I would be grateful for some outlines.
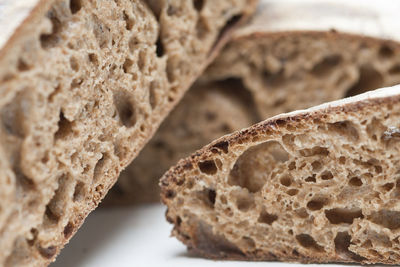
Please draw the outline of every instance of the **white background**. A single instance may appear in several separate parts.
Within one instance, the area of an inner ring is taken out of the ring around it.
[[[248,262],[214,261],[194,257],[187,254],[185,246],[174,238],[169,237],[172,226],[165,221],[165,207],[157,204],[134,207],[100,208],[93,212],[70,242],[63,250],[51,267],[100,267],[104,266],[127,267],[158,267],[162,266],[173,267],[198,267],[209,266],[228,267],[267,266],[290,267],[303,266],[300,264],[292,264],[273,262]],[[330,264],[325,266],[334,267],[341,266]],[[325,265],[303,265],[308,266],[323,266]]]

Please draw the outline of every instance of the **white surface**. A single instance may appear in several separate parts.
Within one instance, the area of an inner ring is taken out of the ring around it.
[[[245,35],[254,31],[267,32],[294,31],[302,30],[311,31],[327,31],[334,29],[337,31],[400,41],[400,25],[397,21],[400,8],[400,1],[396,0],[291,0],[261,0],[256,15],[248,26],[236,32],[236,36]]]
[[[38,2],[38,0],[0,0],[0,50],[2,48],[14,32],[27,17]]]
[[[272,262],[247,262],[215,261],[192,257],[186,253],[186,248],[176,239],[169,237],[171,226],[164,219],[165,207],[158,205],[148,205],[146,206],[97,210],[88,217],[84,225],[65,248],[51,267],[101,267],[105,266],[124,267],[159,267],[163,266],[172,267],[199,267],[207,266],[230,267],[263,266],[294,267],[303,265]],[[325,266],[333,267],[342,266],[330,264]],[[304,265],[308,267],[326,265]]]

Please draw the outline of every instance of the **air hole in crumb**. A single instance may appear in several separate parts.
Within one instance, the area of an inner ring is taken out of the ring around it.
[[[200,171],[208,175],[212,175],[216,173],[217,173],[218,170],[216,165],[214,161],[212,160],[208,160],[200,162],[198,164]]]
[[[238,158],[229,175],[228,182],[229,185],[237,185],[247,189],[250,192],[257,192],[263,187],[268,176],[272,172],[273,168],[287,161],[289,157],[289,155],[279,142],[275,141],[270,141],[251,147],[247,150]]]
[[[349,121],[339,121],[341,122],[332,123],[328,124],[328,128],[330,132],[335,132],[341,136],[345,137],[354,142],[359,140],[359,134],[355,124]]]
[[[6,133],[20,138],[23,138],[25,134],[24,124],[25,118],[25,113],[23,107],[23,102],[24,94],[20,91],[9,104],[5,105],[1,111],[1,119],[3,127]]]
[[[233,194],[233,196],[236,200],[236,205],[239,210],[245,212],[249,210],[254,207],[255,204],[254,197],[252,194],[244,190],[240,190],[242,191],[235,191]]]
[[[51,259],[52,257],[56,255],[57,249],[55,246],[48,246],[50,247],[42,248],[44,247],[39,247],[38,249],[41,256],[47,259]]]
[[[73,200],[74,202],[83,200],[85,195],[85,184],[83,182],[79,181],[76,184],[73,196]]]
[[[339,55],[331,55],[324,58],[318,63],[315,65],[311,71],[312,74],[318,76],[325,76],[331,73],[342,61],[342,57]]]
[[[227,141],[222,141],[220,142],[219,142],[213,145],[213,147],[220,149],[225,153],[228,153],[229,142]]]
[[[319,210],[325,205],[328,203],[328,199],[321,197],[313,199],[307,203],[307,207],[311,210]]]
[[[292,161],[294,162],[292,162],[288,165],[288,169],[290,170],[294,170],[296,167],[296,162]]]
[[[352,224],[354,219],[359,218],[363,218],[362,210],[358,209],[351,209],[337,208],[333,208],[335,209],[325,210],[325,214],[327,218],[331,224],[339,224],[341,223]]]
[[[315,161],[311,163],[312,168],[313,172],[318,172],[322,169],[322,165],[321,162],[317,161]]]
[[[346,232],[338,232],[334,240],[335,248],[336,253],[342,258],[347,260],[362,261],[364,258],[361,257],[348,249],[351,244],[351,239],[350,235]]]
[[[308,217],[309,215],[306,209],[305,208],[301,208],[296,210],[295,211],[295,212],[299,217],[304,219]]]
[[[193,5],[195,9],[199,12],[201,11],[204,5],[204,0],[193,0]]]
[[[296,194],[300,191],[297,189],[291,189],[287,191],[287,194],[291,196],[297,195]]]
[[[379,51],[379,55],[383,58],[390,58],[394,56],[394,51],[392,47],[391,48],[388,44],[384,44],[380,47]]]
[[[56,17],[54,12],[48,12],[47,16],[50,20],[52,24],[52,32],[49,34],[44,34],[40,35],[40,39],[41,47],[45,49],[48,49],[53,47],[57,45],[60,39],[58,35],[61,30],[62,26],[62,24],[60,20]]]
[[[292,178],[289,176],[285,176],[280,179],[280,183],[284,186],[288,187],[290,186],[292,182]]]
[[[31,246],[33,246],[34,245],[36,240],[37,240],[38,233],[39,233],[37,229],[35,228],[31,228],[30,232],[31,236],[30,238],[27,238],[27,243]]]
[[[133,105],[131,102],[129,94],[121,91],[114,94],[114,103],[116,107],[118,114],[122,124],[126,127],[128,128],[133,127],[136,123],[136,116]]]
[[[18,67],[17,65],[18,70],[22,72],[24,71],[28,71],[31,68],[21,57],[18,61]]]
[[[89,53],[88,55],[89,61],[90,62],[95,65],[98,65],[99,64],[98,57],[97,55],[93,53]]]
[[[176,194],[175,191],[171,190],[167,190],[165,194],[165,197],[169,199],[170,199],[174,198]]]
[[[124,73],[129,73],[132,65],[133,65],[133,61],[131,59],[127,58],[126,58],[124,63],[123,65],[123,69]]]
[[[72,14],[74,14],[78,12],[82,7],[82,5],[81,0],[70,0],[70,9]]]
[[[133,27],[135,23],[135,21],[129,17],[127,13],[124,10],[123,13],[123,17],[125,21],[126,25],[126,29],[129,31],[132,30]]]
[[[387,183],[382,186],[382,188],[386,191],[388,192],[394,188],[394,183]]]
[[[313,237],[307,234],[298,234],[300,235],[296,235],[296,239],[300,245],[304,247],[305,248],[313,250],[317,252],[323,252],[324,250],[322,246],[318,245],[318,244],[313,238]]]
[[[321,179],[324,180],[331,180],[333,177],[332,173],[329,171],[324,171],[321,175]]]
[[[156,53],[158,57],[162,57],[164,54],[164,48],[160,37],[159,37],[156,42]]]
[[[323,156],[327,156],[329,154],[329,150],[326,148],[324,147],[316,146],[310,149],[303,149],[298,152],[302,155],[301,156],[305,157],[318,156],[316,155]]]
[[[343,165],[344,164],[346,163],[346,158],[342,156],[339,158],[339,163]]]
[[[270,225],[279,218],[277,217],[279,216],[274,215],[276,214],[271,214],[263,210],[260,215],[258,219],[258,222]]]
[[[375,89],[379,88],[383,86],[383,76],[371,66],[365,66],[361,67],[358,81],[347,91],[346,96],[347,97],[356,95]]]
[[[214,206],[216,198],[216,194],[215,190],[209,189],[208,192],[208,198],[211,204]]]
[[[314,173],[313,175],[306,178],[305,180],[306,182],[310,182],[315,183],[316,181],[316,176]]]
[[[382,210],[372,213],[371,215],[368,219],[374,223],[382,226],[387,228],[391,230],[395,230],[400,228],[400,211]]]
[[[68,180],[69,180],[67,176],[63,175],[58,180],[58,187],[54,195],[47,205],[46,206],[44,217],[44,223],[47,224],[54,225],[58,224],[58,223],[65,212],[65,204],[66,206],[65,200],[66,188],[69,182]]]
[[[205,188],[205,189],[196,192],[197,199],[200,199],[206,206],[210,208],[214,208],[215,203],[217,195],[215,190],[209,188]]]
[[[64,236],[64,237],[68,239],[70,237],[71,237],[72,234],[75,226],[74,225],[72,222],[68,222],[68,223],[64,228],[64,232],[63,230]]]
[[[104,172],[104,166],[105,166],[107,162],[109,157],[107,153],[103,153],[101,158],[99,159],[94,168],[93,181],[91,182],[96,183],[102,176]]]
[[[208,28],[207,20],[205,18],[201,17],[199,17],[196,24],[196,30],[198,39],[202,39],[206,36],[209,31],[209,26]]]
[[[105,24],[103,20],[99,19],[95,14],[92,14],[91,18],[92,22],[91,24],[93,33],[95,37],[100,48],[102,49],[109,45],[111,40],[112,44],[115,41],[110,39],[112,39],[111,31],[109,27]]]
[[[357,177],[354,177],[349,180],[349,184],[352,186],[356,186],[358,187],[363,185],[363,183],[361,179]]]
[[[60,114],[60,118],[58,124],[58,129],[56,133],[55,134],[55,139],[64,139],[72,133],[73,133],[72,122],[69,121],[65,118],[63,113],[61,111]]]
[[[74,71],[78,71],[79,69],[79,64],[76,58],[74,57],[70,57],[70,65],[72,70]]]

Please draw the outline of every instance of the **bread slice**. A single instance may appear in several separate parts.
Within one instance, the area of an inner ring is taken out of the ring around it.
[[[370,92],[308,109],[276,116],[251,127],[220,138],[180,162],[166,173],[161,180],[163,202],[168,206],[166,216],[168,221],[174,224],[173,235],[186,244],[188,248],[207,257],[219,259],[272,260],[312,262],[346,262],[400,264],[400,178],[399,174],[400,144],[400,85]]]
[[[180,103],[139,156],[121,175],[118,182],[106,199],[106,203],[127,204],[139,201],[159,201],[158,180],[166,170],[180,159],[221,136],[248,126],[277,114],[308,107],[386,86],[390,86],[400,83],[400,31],[394,22],[397,15],[391,11],[400,9],[400,3],[391,1],[377,7],[376,2],[366,1],[361,10],[353,1],[322,2],[317,0],[294,2],[264,0],[250,23],[234,33],[234,38],[210,66],[196,86],[201,89],[189,91],[186,99]],[[302,19],[298,20],[298,13],[302,13]],[[216,101],[224,101],[219,106]],[[233,101],[229,107],[227,101]],[[248,113],[241,107],[247,107]],[[245,121],[242,116],[248,117]]]
[[[136,155],[153,134],[160,123],[224,43],[232,28],[248,16],[255,7],[256,1],[234,0],[213,1],[161,0],[126,0],[104,1],[58,0],[26,0],[22,1],[7,1],[1,4],[0,15],[0,161],[2,166],[0,180],[2,202],[0,206],[0,266],[43,266],[52,261],[63,246],[76,231],[90,211],[95,208],[115,181],[121,171]]]

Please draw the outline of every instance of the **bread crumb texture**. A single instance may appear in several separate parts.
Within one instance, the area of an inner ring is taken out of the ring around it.
[[[399,167],[400,135],[400,96],[383,98],[375,98],[324,109],[273,118],[231,135],[220,138],[179,163],[168,171],[161,181],[163,202],[168,206],[166,217],[174,225],[173,234],[192,250],[207,257],[216,258],[262,260],[279,260],[309,262],[348,262],[400,264],[400,172]]]
[[[18,30],[1,52],[0,65],[0,184],[2,188],[0,192],[0,266],[43,266],[53,260],[63,246],[72,236],[90,211],[94,209],[115,181],[120,172],[134,157],[152,135],[160,123],[200,72],[228,29],[254,8],[255,1],[234,0],[214,1],[159,0],[137,1],[120,0],[108,1],[57,0],[40,2],[28,19]]]
[[[303,31],[270,33],[266,28],[264,32],[250,32],[230,42],[208,69],[196,86],[188,92],[184,99],[166,119],[154,137],[130,166],[122,172],[118,182],[106,199],[106,203],[130,204],[140,201],[159,201],[158,180],[168,168],[191,153],[221,136],[246,127],[277,114],[310,107],[324,102],[358,94],[371,90],[400,83],[400,46],[398,42],[387,40],[337,32],[311,32]]]

